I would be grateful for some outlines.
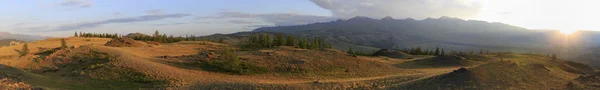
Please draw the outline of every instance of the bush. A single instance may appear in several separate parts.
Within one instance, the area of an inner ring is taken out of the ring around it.
[[[23,46],[24,47],[20,50],[15,49],[16,52],[19,53],[20,57],[27,55],[29,52],[28,46],[26,42]]]
[[[237,74],[258,74],[268,72],[268,69],[265,67],[263,67],[253,64],[240,61],[238,56],[237,55],[234,50],[230,49],[226,49],[224,53],[220,58],[219,60],[215,60],[207,63],[204,68],[209,70],[210,71],[214,71],[227,72]]]

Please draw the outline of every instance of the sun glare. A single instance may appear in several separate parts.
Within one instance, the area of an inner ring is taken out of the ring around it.
[[[566,35],[569,35],[574,33],[578,30],[560,30],[560,32]]]

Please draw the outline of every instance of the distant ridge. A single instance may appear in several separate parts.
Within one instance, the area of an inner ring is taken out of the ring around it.
[[[23,43],[26,41],[22,41],[14,39],[0,39],[0,47],[7,46],[11,46],[13,44]]]
[[[26,41],[32,41],[41,40],[49,38],[49,37],[34,35],[28,35],[18,34],[14,34],[7,32],[0,32],[0,39],[12,39]]]
[[[556,53],[561,58],[582,62],[597,62],[598,57],[594,56],[600,56],[600,45],[600,31],[578,31],[572,41],[580,41],[578,42],[568,42],[569,46],[562,41],[563,37],[561,33],[556,30],[532,30],[503,23],[474,20],[466,20],[445,16],[437,18],[428,18],[421,20],[416,20],[411,18],[401,19],[395,19],[391,17],[386,17],[379,19],[375,19],[362,16],[356,16],[356,17],[343,20],[343,19],[327,22],[308,24],[304,25],[288,26],[260,27],[252,31],[257,32],[270,32],[283,33],[306,37],[323,37],[329,42],[334,42],[334,48],[342,50],[346,50],[351,46],[355,49],[360,49],[363,51],[372,51],[372,48],[358,48],[355,46],[363,46],[376,48],[397,49],[420,47],[427,49],[432,49],[436,47],[443,48],[448,51],[463,51],[461,52],[476,51],[483,49],[498,52],[545,53],[543,54]],[[600,63],[596,64],[589,64],[600,68]]]

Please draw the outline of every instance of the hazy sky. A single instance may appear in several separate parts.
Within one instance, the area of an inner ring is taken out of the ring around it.
[[[150,33],[156,30],[176,35],[183,35],[187,34],[204,35],[218,33],[229,33],[241,31],[249,31],[255,28],[263,26],[294,25],[329,21],[337,19],[345,19],[357,16],[366,16],[374,18],[381,18],[387,16],[391,16],[397,19],[409,18],[422,19],[429,17],[435,18],[445,16],[505,23],[532,29],[554,29],[575,30],[579,29],[598,30],[600,18],[600,5],[598,0],[0,0],[0,31],[15,33],[51,36],[65,36],[72,35],[74,31],[95,32],[120,33],[124,34],[134,32]]]

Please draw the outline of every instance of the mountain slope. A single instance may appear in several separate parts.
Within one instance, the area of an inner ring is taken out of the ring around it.
[[[443,17],[436,19],[430,18],[422,20],[404,19],[395,19],[387,18],[379,20],[358,16],[347,20],[340,20],[323,23],[317,23],[305,25],[293,26],[266,27],[255,29],[254,31],[280,32],[304,36],[315,37],[326,37],[336,41],[343,41],[358,45],[369,46],[380,48],[407,48],[420,46],[423,47],[433,47],[438,46],[456,50],[464,50],[486,48],[497,50],[512,49],[526,49],[523,51],[539,50],[551,46],[545,45],[541,43],[547,43],[544,37],[551,32],[543,31],[535,31],[500,23],[491,23],[483,21],[467,20],[467,21],[459,19],[447,17]]]
[[[256,32],[278,32],[307,37],[324,37],[329,42],[335,42],[333,46],[338,49],[345,50],[351,45],[363,46],[377,48],[400,49],[406,48],[421,47],[427,49],[432,49],[436,47],[441,47],[448,51],[461,51],[466,52],[474,50],[485,49],[496,52],[529,52],[546,54],[551,53],[557,54],[560,58],[572,60],[580,62],[596,62],[588,60],[590,58],[596,58],[599,54],[594,52],[600,51],[600,42],[596,40],[600,39],[600,32],[596,31],[580,31],[571,35],[566,35],[554,30],[531,30],[506,24],[500,23],[472,20],[464,20],[450,17],[428,18],[423,20],[405,19],[394,19],[390,17],[381,19],[374,19],[366,17],[357,16],[346,20],[338,20],[329,22],[292,26],[263,27],[253,30]],[[591,65],[600,64],[600,63],[590,64]]]

